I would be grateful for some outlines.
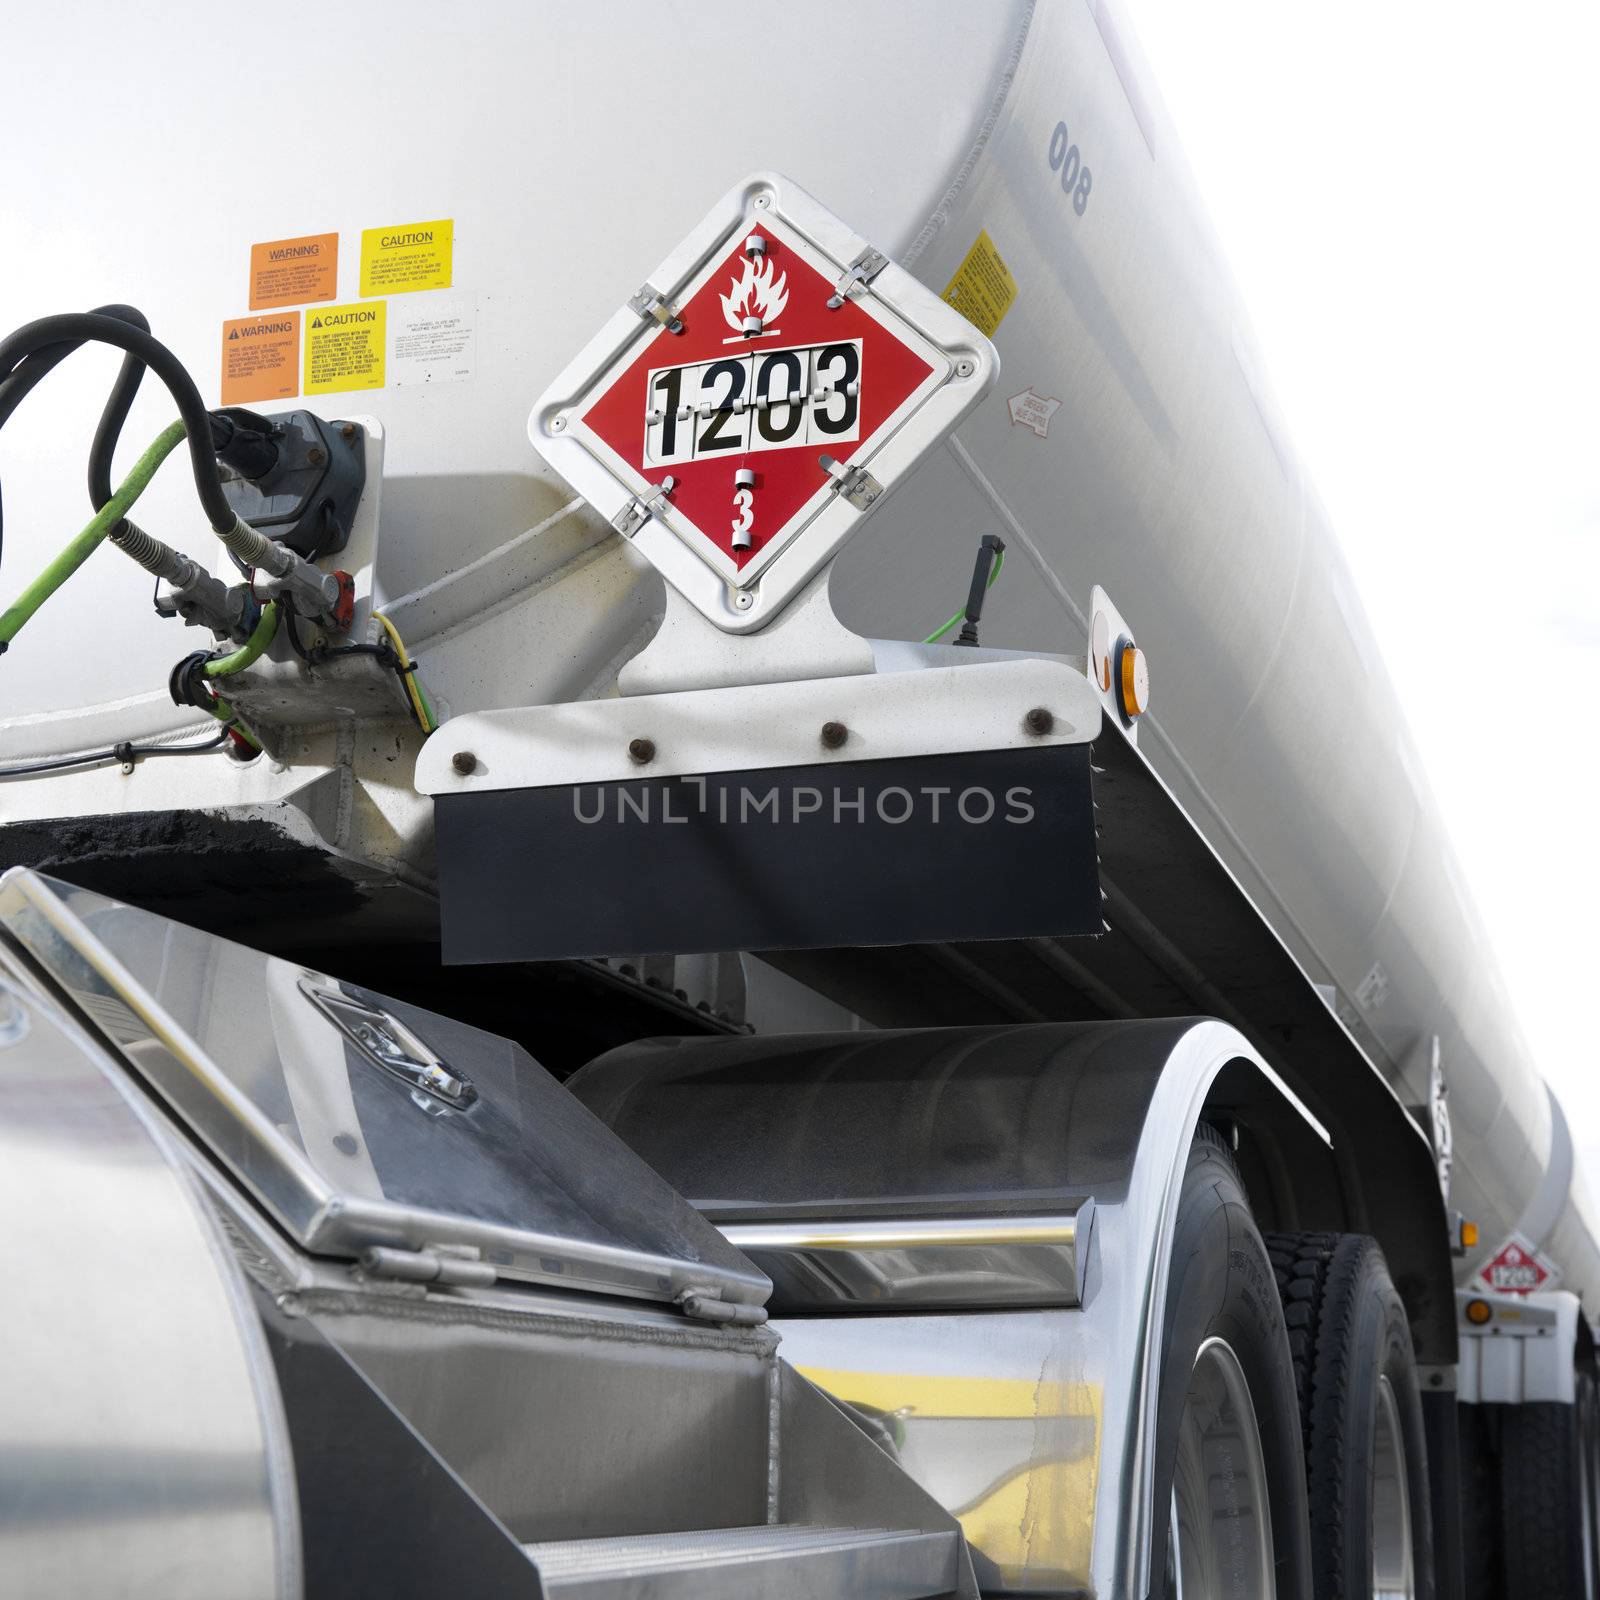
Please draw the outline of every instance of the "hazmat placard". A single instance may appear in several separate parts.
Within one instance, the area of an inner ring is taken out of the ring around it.
[[[385,382],[385,301],[369,301],[325,307],[306,313],[304,394],[316,394],[382,388]]]
[[[458,382],[470,378],[473,372],[476,312],[475,297],[464,294],[443,294],[396,302],[390,309],[389,381],[396,386]]]
[[[986,230],[980,230],[976,240],[942,295],[943,300],[957,310],[985,334],[992,337],[1018,295],[1018,285]]]
[[[1478,1270],[1477,1278],[1489,1288],[1504,1293],[1525,1294],[1554,1287],[1560,1276],[1559,1268],[1522,1233],[1514,1231],[1499,1248]]]
[[[277,312],[268,314],[224,321],[222,330],[221,405],[228,406],[291,398],[299,393],[300,312]]]
[[[257,243],[251,246],[249,304],[252,310],[335,299],[337,291],[338,233],[330,233]]]
[[[453,221],[446,219],[363,230],[362,239],[359,292],[363,296],[395,294],[452,286]]]

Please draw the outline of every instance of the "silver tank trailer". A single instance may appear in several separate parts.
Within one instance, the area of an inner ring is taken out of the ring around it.
[[[451,218],[455,252],[448,286],[387,298],[392,325],[431,305],[473,332],[458,371],[438,374],[390,357],[380,385],[280,402],[380,420],[388,443],[372,598],[403,612],[435,697],[453,712],[606,692],[660,610],[658,584],[540,467],[523,427],[531,400],[708,203],[752,166],[787,171],[939,292],[954,284],[1003,353],[999,390],[842,555],[832,580],[835,606],[863,634],[921,638],[961,597],[978,533],[1000,531],[1010,550],[985,623],[989,644],[1081,650],[1090,585],[1105,585],[1135,627],[1156,677],[1141,747],[1405,1100],[1423,1102],[1436,1039],[1456,1129],[1453,1202],[1481,1225],[1485,1249],[1517,1226],[1555,1258],[1570,1288],[1600,1293],[1600,1251],[1563,1120],[1520,1034],[1347,569],[1266,387],[1244,313],[1126,21],[1108,0],[929,4],[807,7],[711,2],[677,26],[643,0],[591,12],[498,3],[463,18],[408,0],[288,14],[247,48],[224,16],[153,19],[129,37],[109,5],[56,6],[10,23],[15,59],[54,60],[70,38],[76,64],[71,111],[50,72],[24,73],[11,90],[38,139],[7,161],[9,241],[2,299],[7,322],[112,300],[134,301],[205,385],[217,383],[226,321],[246,317],[252,244],[338,232],[337,304],[358,302],[361,231]],[[148,579],[106,552],[40,616],[0,667],[0,765],[182,729],[162,687],[173,660],[203,642],[150,615]],[[422,882],[430,870],[428,810],[360,740],[353,755],[326,733],[304,736],[289,769],[185,761],[5,783],[0,822],[196,807],[273,808],[315,774],[352,768],[354,803],[341,811],[341,848]],[[0,592],[8,596],[85,518],[81,465],[109,362],[79,357],[4,434],[6,542]],[[219,566],[180,471],[171,468],[143,503],[139,520]],[[149,383],[125,436],[141,446],[169,417]]]

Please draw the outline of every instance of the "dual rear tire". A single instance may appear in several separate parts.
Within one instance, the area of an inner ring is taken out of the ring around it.
[[[1432,1525],[1421,1396],[1407,1317],[1376,1241],[1358,1234],[1268,1234],[1266,1242],[1283,1302],[1300,1401],[1311,1512],[1311,1534],[1317,1600],[1370,1595],[1387,1600],[1433,1600]]]
[[[1576,1373],[1576,1404],[1534,1401],[1514,1405],[1480,1404],[1460,1408],[1464,1500],[1465,1592],[1468,1600],[1583,1600],[1600,1594],[1600,1532],[1596,1528],[1600,1489],[1600,1402],[1593,1373],[1587,1364]]]
[[[1421,1403],[1407,1320],[1376,1243],[1359,1235],[1262,1235],[1255,1225],[1237,1168],[1221,1135],[1202,1124],[1189,1153],[1176,1225],[1166,1306],[1155,1468],[1156,1504],[1168,1513],[1153,1535],[1154,1592],[1173,1600],[1327,1600],[1433,1600],[1432,1545]]]

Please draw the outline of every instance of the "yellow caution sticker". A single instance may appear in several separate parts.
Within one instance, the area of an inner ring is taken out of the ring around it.
[[[249,304],[252,310],[335,299],[337,291],[338,234],[332,233],[262,242],[251,246]]]
[[[225,321],[222,329],[221,405],[230,406],[295,397],[299,391],[300,312],[279,312]]]
[[[385,355],[386,305],[382,300],[317,308],[306,313],[304,391],[307,395],[380,388],[385,384]]]
[[[452,283],[453,221],[446,219],[363,230],[362,239],[359,292],[363,296],[382,295],[450,287]]]
[[[942,295],[943,300],[955,308],[987,336],[993,336],[1017,296],[1018,285],[985,229],[981,231]]]

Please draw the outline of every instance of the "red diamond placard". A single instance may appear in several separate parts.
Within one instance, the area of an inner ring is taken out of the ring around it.
[[[544,458],[706,622],[727,635],[758,633],[805,593],[863,523],[976,407],[998,378],[999,358],[991,342],[956,310],[782,174],[757,171],[730,189],[595,333],[542,394],[529,417],[529,437]]]
[[[657,487],[671,477],[670,503],[683,523],[741,570],[779,547],[830,480],[822,456],[848,466],[857,455],[868,454],[885,425],[936,369],[927,359],[851,298],[830,309],[836,283],[811,264],[802,242],[774,219],[758,235],[765,248],[747,249],[748,234],[737,237],[678,313],[682,332],[656,331],[633,362],[583,411],[582,420],[623,462]]]
[[[1505,1293],[1524,1294],[1553,1286],[1557,1274],[1528,1240],[1514,1233],[1479,1270],[1478,1276],[1490,1289]]]

